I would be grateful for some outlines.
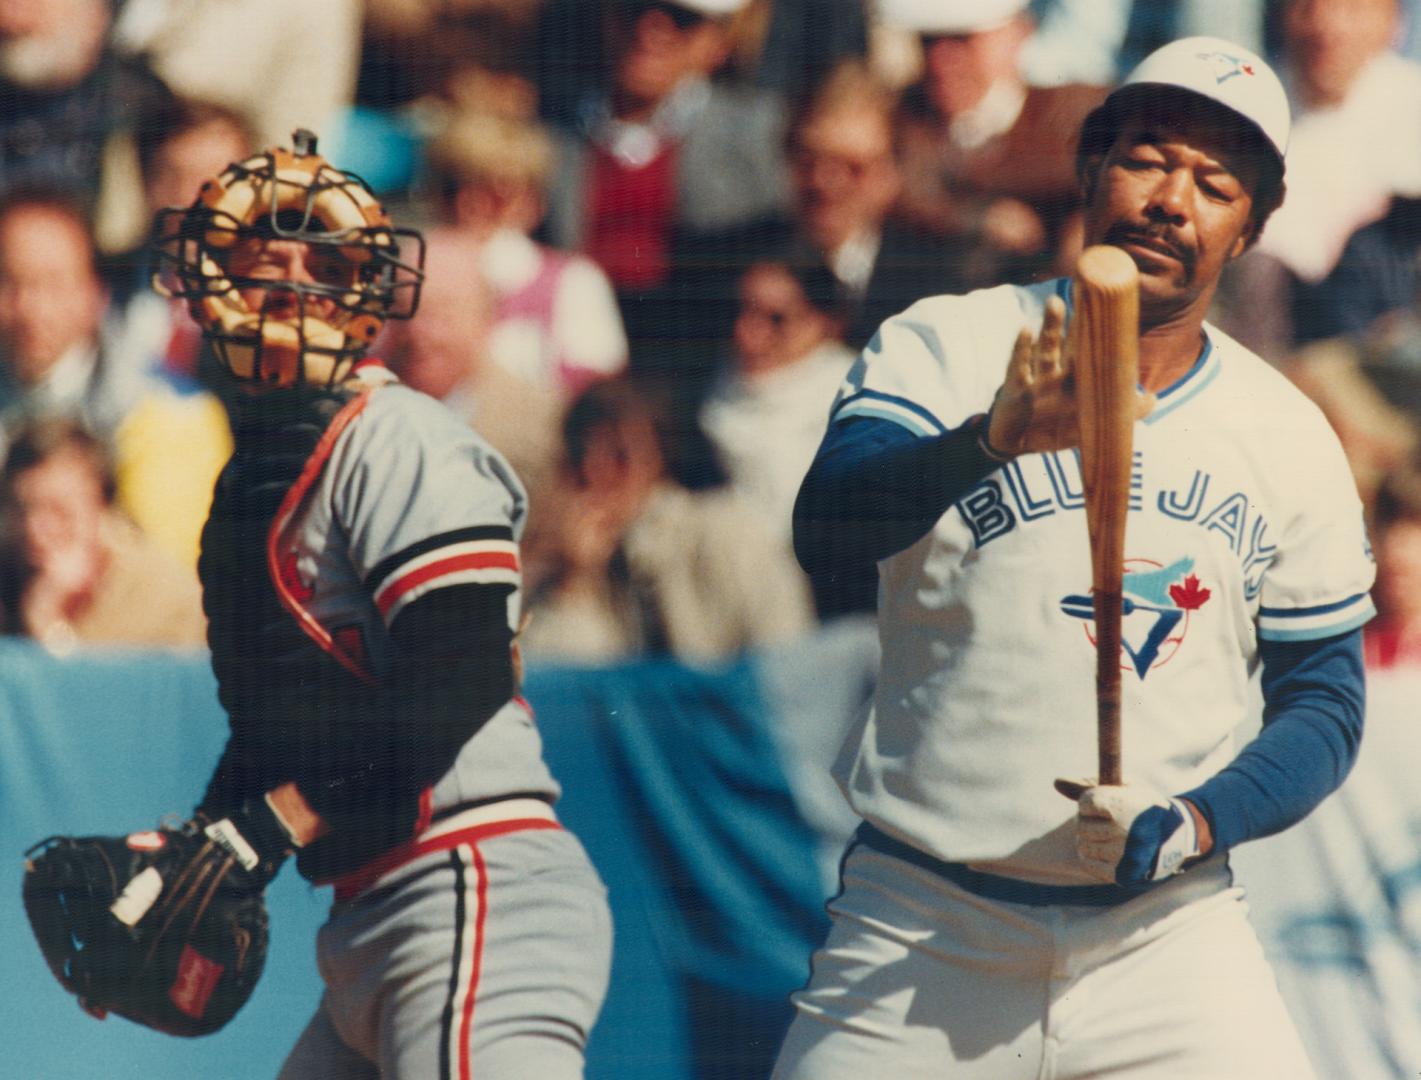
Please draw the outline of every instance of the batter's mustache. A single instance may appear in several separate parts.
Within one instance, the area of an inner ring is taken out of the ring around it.
[[[1189,277],[1193,277],[1196,261],[1196,255],[1192,248],[1178,241],[1169,225],[1159,222],[1141,224],[1129,223],[1119,223],[1109,228],[1104,239],[1105,243],[1118,246],[1130,241],[1141,241],[1163,247],[1180,262]]]

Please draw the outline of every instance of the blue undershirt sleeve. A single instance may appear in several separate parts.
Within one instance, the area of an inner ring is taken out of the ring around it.
[[[1198,787],[1182,794],[1206,816],[1214,836],[1215,850],[1225,851],[1240,843],[1276,833],[1301,820],[1342,783],[1354,763],[1361,741],[1365,701],[1365,679],[1362,655],[1362,631],[1358,629],[1345,634],[1314,641],[1290,642],[1260,641],[1264,705],[1262,730],[1227,767]]]
[[[930,531],[945,511],[1001,464],[984,453],[978,441],[979,424],[975,419],[956,429],[935,436],[921,436],[890,420],[854,417],[830,427],[800,488],[793,512],[794,549],[801,566],[812,577],[886,558],[908,547]]]

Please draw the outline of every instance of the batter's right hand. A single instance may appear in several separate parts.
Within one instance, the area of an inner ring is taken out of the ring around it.
[[[1093,778],[1076,781],[1057,779],[1055,786],[1060,793],[1077,802],[1076,848],[1085,869],[1100,881],[1136,887],[1171,876],[1205,853],[1208,843],[1201,834],[1198,823],[1201,819],[1184,799],[1167,796],[1144,785],[1097,785]]]
[[[988,452],[1005,460],[1022,454],[1074,448],[1080,444],[1079,412],[1069,342],[1065,330],[1065,304],[1058,296],[1048,298],[1039,335],[1033,335],[1029,328],[1023,328],[1017,337],[1003,384],[997,391],[989,414],[985,439]],[[1154,395],[1138,394],[1136,420],[1148,414],[1155,405]]]

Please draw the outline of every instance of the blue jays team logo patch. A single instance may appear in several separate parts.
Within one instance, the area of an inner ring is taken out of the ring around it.
[[[1187,634],[1191,613],[1202,607],[1210,598],[1211,590],[1202,586],[1193,571],[1194,559],[1185,557],[1165,567],[1151,560],[1127,559],[1123,578],[1122,669],[1133,670],[1141,680],[1152,669],[1167,664],[1179,650]],[[1094,645],[1094,608],[1090,594],[1071,594],[1062,599],[1061,607],[1064,614],[1083,620],[1088,640]]]
[[[1196,53],[1196,58],[1209,64],[1213,69],[1217,84],[1221,84],[1236,76],[1254,76],[1255,68],[1240,57],[1218,51]]]

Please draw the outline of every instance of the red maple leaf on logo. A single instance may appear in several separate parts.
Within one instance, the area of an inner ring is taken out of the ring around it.
[[[1169,586],[1169,593],[1172,600],[1182,609],[1187,611],[1199,609],[1211,597],[1211,590],[1200,587],[1198,578],[1193,573],[1185,578],[1183,586],[1176,584]]]
[[[1253,67],[1250,65],[1244,64],[1246,65],[1242,65],[1242,69],[1246,74],[1251,76],[1255,74]]]

